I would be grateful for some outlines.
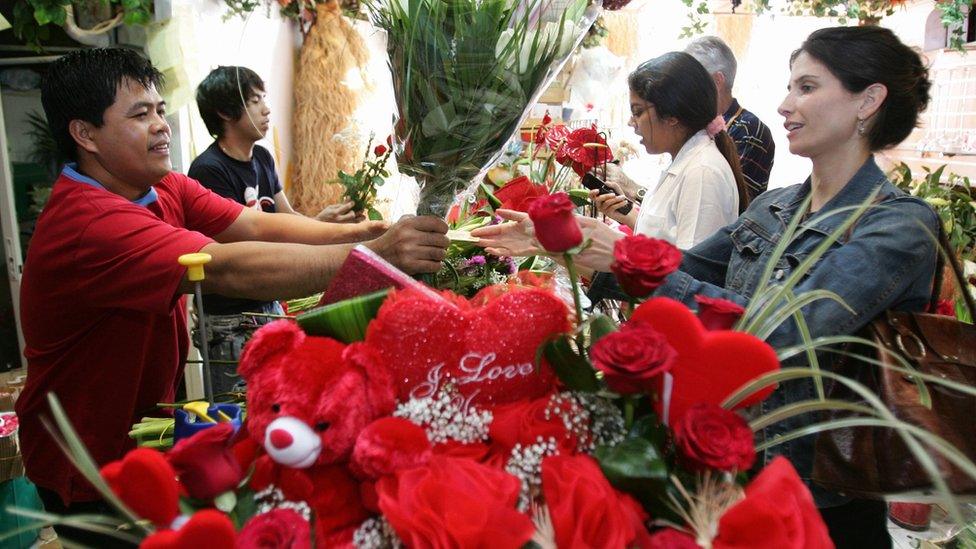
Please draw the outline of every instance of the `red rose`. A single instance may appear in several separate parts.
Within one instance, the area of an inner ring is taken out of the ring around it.
[[[378,144],[374,149],[373,152],[376,157],[380,157],[384,155],[387,151],[387,147],[382,144]]]
[[[360,478],[374,479],[394,473],[398,470],[422,465],[429,460],[431,453],[431,446],[426,433],[423,428],[403,418],[386,417],[377,420],[368,425],[358,436],[353,450],[351,467],[354,473]]]
[[[566,427],[560,415],[546,412],[550,408],[551,395],[533,400],[524,400],[496,407],[492,412],[493,416],[489,431],[492,441],[502,453],[509,454],[517,443],[526,446],[534,444],[540,440],[555,439],[557,446],[563,454],[574,454],[577,446],[576,437]]]
[[[469,460],[434,455],[426,466],[398,472],[396,477],[383,477],[376,485],[380,509],[406,546],[419,547],[521,548],[532,537],[534,530],[532,520],[515,510],[521,484],[515,477],[502,471]]]
[[[695,298],[699,306],[697,315],[704,328],[708,330],[730,330],[746,311],[743,307],[736,303],[728,300],[697,295]]]
[[[542,246],[549,252],[558,253],[564,252],[579,245],[583,239],[582,232],[574,214],[574,206],[566,193],[562,192],[535,199],[528,208],[528,214],[533,223],[536,237]]]
[[[144,448],[137,448],[127,453],[124,458],[107,464],[99,472],[114,493],[139,517],[149,520],[160,528],[168,528],[179,513],[179,492],[174,470],[163,454],[155,450]]]
[[[728,510],[720,519],[718,533],[713,543],[714,549],[817,549],[834,547],[822,518],[807,487],[786,458],[779,456],[766,466],[745,489],[745,498]]]
[[[549,194],[548,188],[544,185],[539,185],[533,184],[529,178],[525,176],[520,176],[511,180],[494,193],[495,197],[501,202],[501,208],[527,212],[529,206],[535,199]]]
[[[555,535],[556,546],[562,548],[619,548],[636,546],[649,547],[649,536],[642,522],[648,517],[638,503],[629,496],[616,491],[610,484],[593,458],[583,455],[573,456],[555,456],[544,458],[542,465],[542,491],[550,514]]]
[[[308,521],[294,510],[281,508],[277,508],[265,513],[253,516],[244,526],[238,535],[236,549],[260,549],[267,548],[290,549],[311,549],[311,529]]]
[[[636,298],[645,298],[662,284],[668,275],[673,272],[680,266],[682,255],[681,251],[667,241],[651,238],[641,235],[626,237],[617,241],[614,246],[614,263],[610,266],[622,288],[630,295]]]
[[[501,453],[497,448],[481,442],[469,443],[463,443],[449,438],[446,442],[435,445],[433,450],[435,454],[447,457],[457,458],[471,460],[496,469],[503,470],[508,459],[509,453]]]
[[[701,549],[694,537],[687,533],[671,528],[666,528],[657,531],[650,536],[651,546],[658,549]]]
[[[700,471],[715,469],[722,471],[747,471],[755,461],[755,452],[753,432],[745,421],[738,415],[715,404],[709,403],[701,403],[690,407],[673,425],[675,443],[684,458],[683,462],[693,470]]]
[[[644,322],[629,322],[619,331],[608,334],[595,343],[591,349],[590,357],[595,367],[603,373],[604,379],[611,390],[620,394],[629,394],[640,393],[650,390],[655,377],[669,370],[678,355],[668,342],[665,336]]]
[[[234,490],[243,478],[243,473],[233,451],[231,442],[236,432],[230,423],[222,423],[202,430],[192,436],[177,443],[167,455],[170,463],[173,467],[180,482],[190,496],[197,499],[208,500],[228,491]]]

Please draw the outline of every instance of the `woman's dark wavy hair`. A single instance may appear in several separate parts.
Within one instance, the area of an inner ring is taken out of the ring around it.
[[[821,29],[812,33],[790,59],[791,68],[799,53],[806,53],[824,65],[842,84],[847,91],[857,94],[876,82],[887,87],[887,96],[870,125],[868,136],[870,150],[875,151],[896,145],[904,140],[918,124],[919,116],[929,102],[930,83],[927,70],[920,55],[900,41],[889,29],[872,26],[858,27],[837,27]]]
[[[717,115],[717,93],[714,81],[703,66],[692,56],[684,52],[669,52],[643,63],[629,75],[628,82],[631,90],[643,100],[653,105],[660,118],[675,118],[693,134],[705,128]],[[743,212],[749,204],[747,185],[741,170],[737,150],[730,136],[724,130],[715,136],[715,144],[732,169],[739,197],[739,213]]]
[[[134,50],[121,48],[95,48],[75,51],[60,57],[49,66],[41,85],[41,99],[48,125],[63,155],[72,160],[77,160],[76,144],[67,127],[72,120],[83,120],[101,128],[104,113],[115,101],[117,90],[124,80],[138,83],[147,89],[151,86],[158,88],[163,84],[163,75],[144,57]]]

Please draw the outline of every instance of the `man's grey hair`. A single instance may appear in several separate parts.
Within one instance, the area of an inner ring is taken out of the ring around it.
[[[693,41],[685,48],[685,52],[691,55],[702,64],[709,74],[722,73],[725,79],[727,90],[731,92],[736,75],[737,63],[732,51],[723,40],[715,36],[704,36]]]

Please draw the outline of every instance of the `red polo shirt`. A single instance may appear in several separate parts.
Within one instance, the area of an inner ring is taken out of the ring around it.
[[[99,466],[121,457],[134,445],[127,435],[132,423],[160,402],[172,402],[189,346],[184,297],[176,293],[186,269],[176,262],[180,255],[198,251],[236,220],[243,206],[214,194],[183,174],[169,173],[142,199],[130,202],[68,166],[57,180],[31,240],[24,269],[20,306],[28,366],[27,384],[17,403],[22,451],[28,477],[39,486],[58,492],[66,503],[99,499],[99,495],[72,466],[42,426],[41,417],[50,417],[47,395],[51,391],[59,398],[71,422]]]

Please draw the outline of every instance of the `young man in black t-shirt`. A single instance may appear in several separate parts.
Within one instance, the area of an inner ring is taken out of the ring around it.
[[[301,215],[294,211],[282,189],[271,153],[256,143],[267,134],[270,122],[264,83],[254,71],[244,67],[221,66],[211,72],[198,87],[196,97],[201,116],[215,141],[193,161],[187,175],[218,194],[236,201],[248,207],[268,212]],[[211,368],[214,393],[230,391],[238,380],[235,363],[246,340],[256,327],[268,321],[270,317],[242,316],[244,312],[281,314],[281,307],[275,302],[266,302],[209,294],[204,297],[204,307],[211,333],[209,339],[210,358],[215,361]],[[378,222],[364,221],[363,212],[352,212],[352,201],[324,208],[315,218],[321,221],[335,223],[336,242],[354,242],[376,236]]]

